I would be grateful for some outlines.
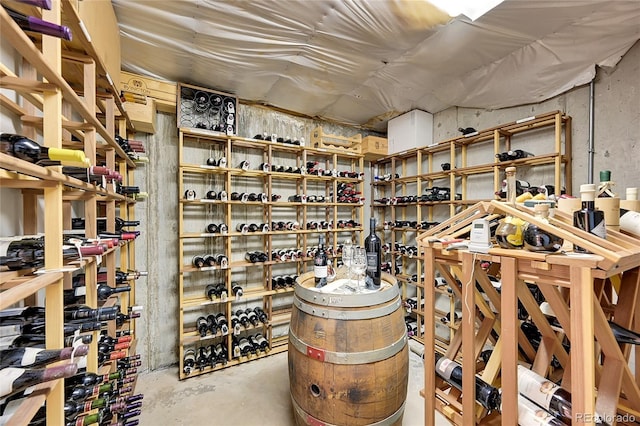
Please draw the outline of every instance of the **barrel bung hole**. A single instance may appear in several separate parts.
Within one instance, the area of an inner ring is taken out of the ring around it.
[[[315,384],[312,384],[310,387],[311,394],[315,397],[321,396],[320,395],[321,392],[319,386]]]

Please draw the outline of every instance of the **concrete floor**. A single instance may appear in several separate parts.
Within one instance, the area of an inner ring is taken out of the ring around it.
[[[140,421],[140,426],[198,426],[202,425],[225,426],[282,426],[295,425],[290,395],[286,352],[262,359],[185,380],[179,381],[176,367],[141,374],[137,380],[136,393],[145,394]],[[418,392],[423,388],[424,374],[422,360],[414,353],[410,352],[410,372],[407,401],[403,419],[403,426],[420,426],[424,424],[424,401]],[[449,422],[436,412],[436,426],[448,426]]]

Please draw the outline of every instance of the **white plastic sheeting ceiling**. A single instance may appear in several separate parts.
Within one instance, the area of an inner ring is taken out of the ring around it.
[[[422,0],[380,0],[362,1],[314,0],[191,1],[163,0],[112,0],[120,26],[123,70],[166,80],[188,83],[234,93],[243,100],[266,104],[316,117],[386,131],[386,120],[415,108],[435,113],[453,106],[493,109],[543,101],[576,86],[587,83],[595,76],[595,66],[613,67],[640,36],[640,0],[507,0],[474,22],[463,16],[449,19]]]

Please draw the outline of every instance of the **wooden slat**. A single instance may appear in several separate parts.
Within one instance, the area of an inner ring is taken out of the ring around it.
[[[55,272],[53,273],[47,273],[39,275],[18,286],[12,288],[2,292],[0,299],[0,310],[5,309],[32,294],[62,279],[63,276],[61,272]]]
[[[49,62],[40,51],[36,49],[32,42],[10,17],[4,9],[0,9],[0,28],[4,38],[13,45],[14,48],[21,53],[23,57],[36,67],[41,74],[45,77],[48,82],[58,87],[61,91],[65,98],[86,121],[92,124],[114,150],[123,158],[125,158],[130,167],[135,167],[135,163],[129,158],[95,116],[90,114],[87,110],[83,102],[74,91],[64,80],[61,76],[60,67],[52,69]],[[62,50],[58,49],[58,61]],[[46,42],[46,36],[43,41],[43,46]]]

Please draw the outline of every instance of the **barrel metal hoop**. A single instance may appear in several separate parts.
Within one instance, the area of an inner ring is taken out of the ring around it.
[[[297,403],[292,394],[291,398],[293,407],[297,413],[300,418],[304,419],[305,423],[310,426],[337,426],[332,424],[324,422],[312,416],[304,411]],[[370,424],[366,426],[388,426],[392,425],[400,419],[403,415],[406,403],[406,399],[405,399],[399,409],[388,417],[377,422]]]
[[[290,328],[289,333],[289,340],[295,349],[306,356],[324,362],[342,365],[367,364],[387,359],[401,351],[407,343],[408,338],[405,332],[400,339],[388,346],[370,351],[354,352],[338,352],[328,351],[308,345],[296,336]]]
[[[372,306],[388,302],[399,296],[400,292],[397,285],[393,285],[389,288],[381,291],[369,293],[345,294],[340,294],[322,293],[318,291],[306,288],[298,284],[295,287],[295,293],[300,299],[310,303],[326,306],[345,307],[361,307]]]
[[[343,310],[325,309],[316,305],[306,303],[294,295],[293,302],[294,304],[299,310],[311,315],[326,319],[349,320],[363,320],[383,317],[392,313],[401,307],[401,302],[399,297],[392,303],[365,310],[359,310],[355,311],[351,310]]]

